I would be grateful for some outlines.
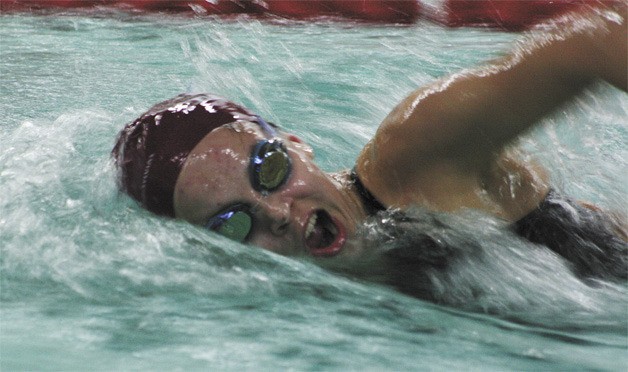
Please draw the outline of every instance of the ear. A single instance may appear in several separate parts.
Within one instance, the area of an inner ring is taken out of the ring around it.
[[[296,148],[304,152],[310,159],[314,159],[314,153],[312,147],[305,143],[302,139],[295,135],[291,134],[285,134],[285,138],[293,144],[295,148]]]
[[[304,142],[298,136],[291,134],[286,134],[286,138],[290,141],[294,143],[303,144]]]

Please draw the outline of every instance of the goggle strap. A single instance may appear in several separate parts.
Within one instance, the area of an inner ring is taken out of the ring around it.
[[[259,125],[262,127],[263,131],[264,131],[272,137],[276,137],[277,135],[277,131],[269,124],[262,118],[258,115],[256,115],[257,120]]]

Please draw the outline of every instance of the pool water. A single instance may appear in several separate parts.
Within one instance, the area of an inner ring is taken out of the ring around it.
[[[329,171],[352,167],[355,157],[391,108],[413,89],[438,77],[499,55],[520,35],[475,29],[446,29],[423,21],[409,26],[367,25],[333,21],[303,22],[241,18],[223,19],[97,12],[93,13],[45,15],[14,14],[0,16],[0,208],[0,369],[5,370],[472,370],[625,370],[628,366],[628,295],[625,283],[582,284],[557,257],[492,228],[491,223],[477,224],[476,216],[459,218],[460,230],[468,231],[494,254],[494,264],[470,266],[462,277],[491,294],[481,298],[453,296],[463,302],[432,304],[367,281],[333,273],[305,260],[290,259],[229,241],[187,223],[155,217],[117,192],[109,153],[120,128],[155,103],[185,91],[210,91],[244,104],[313,145],[320,167]],[[522,139],[522,148],[549,168],[555,187],[568,194],[625,213],[628,199],[627,95],[601,84]]]

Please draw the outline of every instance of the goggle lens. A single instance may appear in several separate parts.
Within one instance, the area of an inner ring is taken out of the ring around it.
[[[268,191],[276,189],[285,181],[289,168],[289,160],[288,156],[285,152],[273,151],[274,152],[269,152],[264,156],[264,160],[260,166],[258,174],[258,181],[261,188]]]
[[[207,228],[216,232],[230,239],[240,242],[245,241],[249,234],[252,228],[252,218],[247,209],[243,206],[237,206],[225,212],[219,214],[210,219],[206,226]]]
[[[273,139],[260,141],[255,147],[251,156],[250,170],[251,178],[251,183],[256,191],[265,192],[272,192],[281,186],[288,178],[291,168],[291,164],[290,159],[281,141]]]

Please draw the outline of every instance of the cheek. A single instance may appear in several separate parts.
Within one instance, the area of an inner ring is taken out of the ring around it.
[[[314,180],[320,178],[320,174],[322,173],[310,157],[306,156],[308,154],[301,151],[294,151],[291,153],[292,159],[292,165],[294,174],[303,179],[310,179]]]

